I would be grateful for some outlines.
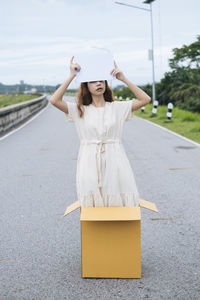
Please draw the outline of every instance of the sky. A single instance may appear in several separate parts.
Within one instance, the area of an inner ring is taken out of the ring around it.
[[[70,73],[70,60],[76,51],[92,47],[101,47],[111,50],[119,68],[127,78],[137,85],[152,84],[152,62],[148,57],[148,49],[151,49],[151,39],[150,12],[148,11],[117,4],[112,0],[11,0],[0,1],[0,9],[1,13],[0,22],[0,82],[4,84],[16,84],[22,80],[26,83],[34,85],[55,85],[66,81]],[[172,49],[181,47],[190,44],[195,41],[200,33],[200,20],[199,16],[200,6],[200,0],[155,0],[152,4],[155,70],[155,81],[159,82],[166,72],[170,71],[168,60],[173,57]],[[121,2],[149,9],[150,5],[138,0],[117,0]],[[76,88],[80,85],[74,79],[70,84],[69,88]],[[123,83],[115,78],[110,84],[113,87]]]

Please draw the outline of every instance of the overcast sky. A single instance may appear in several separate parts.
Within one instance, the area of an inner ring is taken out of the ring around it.
[[[1,13],[0,24],[0,82],[6,84],[15,84],[22,80],[31,84],[56,84],[64,82],[69,74],[69,62],[75,51],[90,46],[104,47],[112,52],[119,67],[130,80],[136,84],[152,83],[152,63],[148,58],[148,50],[151,46],[150,12],[117,4],[112,0],[7,0],[1,1],[0,8]],[[152,3],[153,11],[154,39],[155,67],[155,78],[158,82],[163,76],[165,72],[170,70],[168,64],[168,59],[172,57],[172,48],[180,47],[184,44],[189,44],[195,41],[197,36],[200,32],[200,0],[157,0]],[[117,0],[121,2],[134,5],[149,9],[149,5],[139,0]],[[116,79],[112,81],[112,88],[121,82]],[[79,86],[75,80],[70,85],[71,89]]]

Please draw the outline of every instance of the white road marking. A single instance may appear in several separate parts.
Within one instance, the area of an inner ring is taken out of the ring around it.
[[[196,142],[195,142],[192,140],[185,137],[170,130],[157,124],[150,121],[137,116],[135,116],[151,124],[152,125],[156,126],[176,136],[178,136],[178,137],[183,139],[197,146],[198,147],[200,147],[200,144]]]

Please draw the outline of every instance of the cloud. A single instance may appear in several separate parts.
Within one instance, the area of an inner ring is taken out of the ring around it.
[[[116,5],[113,0],[101,0],[97,1],[87,0],[36,0],[24,1],[8,0],[1,3],[1,9],[2,13],[0,21],[1,30],[0,35],[1,40],[0,65],[0,81],[6,83],[13,83],[23,79],[27,82],[39,82],[45,78],[46,82],[56,83],[61,82],[68,72],[70,59],[77,49],[82,49],[92,46],[107,48],[113,53],[119,65],[134,81],[139,83],[152,80],[152,62],[148,60],[148,50],[151,46],[150,20],[148,14],[144,11]],[[170,0],[166,2],[156,1],[153,4],[154,30],[155,60],[155,71],[157,81],[169,69],[168,60],[172,53],[172,49],[194,41],[199,23],[198,6],[194,0],[189,1],[183,0],[182,6]],[[134,0],[134,5],[147,6],[138,0]]]

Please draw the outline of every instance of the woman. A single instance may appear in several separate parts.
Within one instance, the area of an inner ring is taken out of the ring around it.
[[[127,79],[121,70],[119,70],[115,61],[114,62],[115,68],[109,72],[119,80],[125,83],[136,96],[138,98],[127,101],[114,101],[112,91],[108,85],[107,80],[85,82],[81,83],[77,96],[78,100],[77,103],[61,100],[67,88],[81,68],[79,64],[73,63],[74,55],[70,61],[70,74],[68,79],[55,91],[50,100],[53,105],[65,113],[66,120],[75,123],[80,140],[80,145],[77,162],[76,179],[77,194],[80,205],[85,207],[90,206],[138,206],[140,197],[137,188],[134,175],[121,140],[124,121],[133,120],[134,111],[149,103],[151,99],[146,93]]]

